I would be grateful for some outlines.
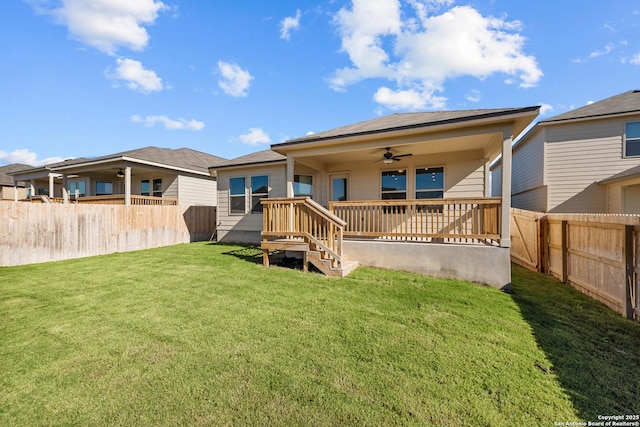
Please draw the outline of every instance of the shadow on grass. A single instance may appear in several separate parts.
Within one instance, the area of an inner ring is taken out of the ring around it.
[[[598,415],[640,414],[640,324],[627,320],[598,302],[551,278],[513,265],[513,299],[519,307],[524,318],[530,325],[538,345],[546,354],[551,366],[538,366],[542,371],[555,374],[573,403],[575,409],[585,421],[598,421]]]
[[[242,260],[245,261],[256,264],[263,264],[263,253],[261,249],[256,245],[244,244],[230,243],[216,242],[212,242],[207,245],[213,245],[219,247],[227,247],[230,249],[227,251],[220,252],[221,254],[226,255],[233,256]]]

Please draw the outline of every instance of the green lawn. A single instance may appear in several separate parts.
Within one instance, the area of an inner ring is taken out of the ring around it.
[[[21,267],[0,268],[0,425],[430,425],[552,425],[557,421],[595,420],[598,414],[640,414],[640,327],[570,289],[548,278],[514,267],[513,295],[464,282],[434,279],[407,273],[361,267],[345,279],[327,279],[322,275],[275,267],[267,269],[261,266],[261,252],[251,247],[198,243],[157,249]]]

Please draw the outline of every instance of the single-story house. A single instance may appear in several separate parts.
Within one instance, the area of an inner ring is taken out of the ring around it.
[[[24,170],[12,173],[13,180],[26,182],[29,195],[46,195],[48,200],[62,203],[66,202],[124,204],[160,204],[205,205],[215,206],[217,202],[217,187],[215,178],[209,174],[209,166],[221,163],[226,159],[187,148],[171,149],[150,146],[143,148],[92,158],[72,159],[38,168]]]
[[[282,249],[302,252],[305,259],[327,274],[340,276],[348,273],[355,263],[414,271],[431,275],[467,279],[502,288],[510,284],[509,227],[510,191],[498,198],[490,197],[489,175],[491,162],[501,154],[504,160],[503,188],[510,187],[510,162],[513,137],[523,131],[538,115],[539,106],[534,107],[394,114],[275,144],[268,150],[220,163],[210,168],[210,173],[218,179],[218,241],[260,243],[265,252],[264,262],[268,264],[270,251]]]
[[[22,164],[9,164],[11,165],[0,166],[0,200],[8,200],[23,199],[27,197],[27,192],[23,181],[14,182],[13,178],[10,174],[21,170],[33,168],[33,166]]]
[[[556,213],[581,213],[640,214],[640,90],[631,90],[539,122],[514,144],[512,164],[512,205],[518,208],[536,211]],[[499,160],[492,167],[492,195],[501,194],[501,181],[502,165]]]

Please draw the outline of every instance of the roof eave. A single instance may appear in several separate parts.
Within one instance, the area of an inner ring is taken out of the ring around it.
[[[501,118],[506,119],[510,117],[515,120],[519,117],[523,117],[534,113],[538,114],[540,106],[533,106],[531,107],[525,107],[507,111],[492,112],[468,117],[443,120],[432,122],[401,126],[396,127],[337,135],[314,138],[305,137],[291,140],[276,144],[271,145],[271,149],[282,154],[280,150],[285,150],[291,147],[323,145],[332,142],[348,142],[354,140],[358,140],[375,135],[393,135],[406,132],[416,133],[426,130],[435,132],[457,126],[461,124],[478,125],[485,124],[497,118]]]

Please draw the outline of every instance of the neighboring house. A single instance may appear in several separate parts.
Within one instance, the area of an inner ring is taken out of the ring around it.
[[[217,202],[217,188],[215,179],[209,174],[208,167],[225,161],[225,159],[187,148],[171,149],[150,146],[143,148],[92,158],[73,159],[39,168],[12,173],[14,180],[26,182],[32,195],[47,195],[50,199],[60,202],[72,201],[98,203],[207,205],[215,206]]]
[[[640,91],[632,90],[541,121],[514,144],[512,166],[512,206],[535,211],[558,213],[612,213],[640,214]],[[492,195],[500,194],[501,161],[492,165]]]
[[[9,164],[11,165],[0,166],[0,199],[5,200],[14,200],[16,199],[21,200],[27,198],[27,191],[25,187],[25,183],[21,181],[14,182],[13,177],[8,174],[22,170],[34,168],[33,166],[22,164]]]
[[[348,273],[348,262],[409,270],[439,276],[458,277],[485,283],[501,288],[510,283],[509,238],[510,195],[489,199],[489,163],[501,154],[510,161],[512,138],[524,130],[538,114],[539,107],[395,114],[272,145],[271,149],[230,160],[209,168],[218,181],[218,241],[262,243],[267,264],[269,251],[280,249],[302,251],[306,259],[329,275],[331,269],[322,267],[323,262],[335,270],[335,276]],[[510,185],[510,173],[505,173],[505,187]]]

